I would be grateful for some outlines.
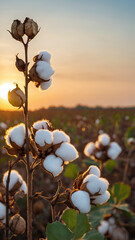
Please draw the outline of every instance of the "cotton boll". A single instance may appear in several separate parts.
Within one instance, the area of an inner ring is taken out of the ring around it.
[[[104,146],[108,146],[108,145],[110,142],[110,138],[108,134],[104,133],[102,134],[100,134],[98,138],[98,141]]]
[[[64,162],[70,162],[74,160],[79,156],[77,151],[73,145],[69,143],[65,142],[63,143],[62,143],[58,149],[57,149],[55,153],[56,155],[64,160]]]
[[[41,82],[40,85],[40,89],[42,90],[46,90],[50,87],[52,83],[52,79],[48,80],[50,81],[45,82]]]
[[[0,122],[0,128],[4,129],[3,130],[7,129],[7,124],[3,122]]]
[[[94,142],[90,142],[85,146],[84,153],[85,155],[89,157],[93,152],[95,150],[95,146]]]
[[[24,180],[20,188],[19,189],[19,190],[25,192],[23,193],[27,194],[27,186],[25,182]]]
[[[50,64],[44,61],[38,61],[36,65],[36,71],[40,78],[44,80],[49,80],[50,78],[54,73],[54,71],[50,65]]]
[[[49,130],[41,129],[37,131],[35,135],[35,140],[36,144],[40,146],[41,147],[43,147],[47,144],[45,143],[49,144],[52,144],[53,140],[53,136],[51,132]]]
[[[120,146],[115,142],[111,142],[110,145],[110,146],[107,152],[108,157],[114,160],[118,157],[122,150]]]
[[[58,144],[62,142],[70,142],[70,137],[64,132],[60,130],[55,130],[51,133],[53,133],[53,142],[54,146],[56,144]]]
[[[95,157],[98,159],[100,159],[101,158],[103,153],[101,152],[103,151],[99,151],[95,153]]]
[[[38,56],[38,59],[49,63],[50,65],[51,54],[49,52],[45,51],[41,51]]]
[[[46,157],[43,163],[44,168],[49,172],[52,173],[53,176],[55,177],[59,175],[63,170],[63,160],[61,158],[57,157],[54,155],[50,155]]]
[[[91,175],[88,175],[84,178],[83,183],[90,182],[97,182],[95,181],[99,182],[99,178],[95,175],[93,174],[89,174]]]
[[[109,183],[105,178],[99,178],[99,186],[100,190],[99,193],[101,194],[106,193],[104,192],[108,189]]]
[[[105,193],[97,196],[96,197],[93,201],[92,199],[92,203],[96,204],[100,204],[101,205],[105,203],[109,200],[110,196],[110,194],[107,190]]]
[[[9,187],[9,191],[11,191],[16,183],[19,182],[22,184],[23,183],[23,179],[19,173],[15,170],[11,170],[10,176]],[[4,174],[3,179],[3,183],[6,188],[7,181],[8,175],[8,173],[9,171],[8,171]]]
[[[80,190],[76,191],[71,194],[71,201],[76,208],[82,213],[87,213],[89,212],[91,208],[90,201],[90,197],[88,193],[84,191]]]
[[[100,169],[96,166],[92,165],[89,167],[89,174],[93,174],[97,176],[98,177],[100,177],[101,171],[100,173]]]
[[[10,128],[7,130],[5,138],[7,145],[11,146],[15,144],[18,148],[24,147],[23,146],[25,142],[25,126],[24,124],[20,124],[16,126],[15,126],[12,128]],[[30,135],[30,132],[27,133]]]
[[[6,222],[4,221],[6,217],[6,206],[2,203],[0,201],[0,222],[2,219],[2,222]]]
[[[108,231],[109,227],[109,225],[108,221],[103,220],[100,222],[100,226],[99,224],[97,231],[98,229],[98,231],[101,235],[105,235]]]

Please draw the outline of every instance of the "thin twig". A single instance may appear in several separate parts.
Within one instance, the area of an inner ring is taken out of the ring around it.
[[[126,160],[125,166],[123,178],[123,182],[125,182],[126,181],[128,169],[131,156],[133,152],[133,150],[129,150],[127,157],[127,162]]]

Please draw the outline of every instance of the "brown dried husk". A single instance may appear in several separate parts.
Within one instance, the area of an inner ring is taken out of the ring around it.
[[[10,194],[13,195],[18,191],[21,186],[23,182],[17,181],[16,183],[10,191]]]
[[[26,18],[24,22],[24,28],[25,34],[30,38],[28,39],[33,39],[37,34],[39,30],[38,29],[38,24],[34,21],[33,20],[33,19]]]
[[[5,145],[4,148],[4,150],[5,148],[8,154],[9,155],[14,156],[18,155],[18,149],[13,148],[7,145]]]
[[[43,151],[45,151],[49,149],[52,145],[53,144],[47,144],[45,141],[44,143],[45,145],[44,146],[40,146],[40,145],[36,143],[37,148]]]
[[[18,20],[14,20],[11,26],[11,33],[12,37],[16,39],[17,40],[22,41],[22,37],[24,34],[24,29],[23,25],[20,20],[16,19]]]

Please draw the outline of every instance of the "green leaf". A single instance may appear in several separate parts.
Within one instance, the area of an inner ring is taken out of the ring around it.
[[[59,239],[63,240],[61,239],[65,240],[69,240],[73,239],[73,234],[66,226],[59,222],[53,222],[52,224],[48,224],[46,229],[47,239],[50,240],[61,240]]]
[[[89,240],[104,240],[104,238],[96,229],[92,229],[89,233],[87,233],[85,237],[84,238],[84,239]]]
[[[131,218],[132,217],[134,213],[130,210],[128,204],[118,204],[120,205],[116,205],[115,207],[120,210],[129,218]]]
[[[125,134],[126,141],[128,138],[134,137],[132,138],[135,138],[135,126],[130,126],[132,127],[129,127]]]
[[[76,210],[72,209],[67,209],[69,210],[65,211],[62,217],[62,219],[66,224],[70,230],[74,233],[74,238],[76,239],[80,239],[84,234],[85,233],[89,231],[90,230],[90,226],[86,214],[82,214],[82,213],[79,214]]]
[[[68,165],[67,165],[64,172],[64,176],[70,178],[75,179],[77,177],[79,169],[78,171],[78,167],[76,163],[72,163]]]
[[[124,182],[118,182],[120,183],[115,183],[112,188],[112,194],[116,197],[117,201],[118,205],[119,204],[124,200],[130,195],[131,189],[129,185],[122,183]]]
[[[94,161],[93,159],[89,157],[89,158],[84,159],[83,162],[83,163],[87,165],[87,166],[94,165],[98,167],[99,167],[99,162]]]
[[[118,163],[114,160],[109,160],[105,163],[104,167],[105,165],[105,169],[109,172],[112,172],[114,168],[117,164]]]
[[[106,204],[108,205],[98,206],[92,207],[92,208],[89,215],[89,220],[91,224],[92,227],[95,228],[97,227],[95,226],[98,226],[100,222],[103,218],[105,214],[107,214],[111,213],[112,209],[114,206],[113,204]]]

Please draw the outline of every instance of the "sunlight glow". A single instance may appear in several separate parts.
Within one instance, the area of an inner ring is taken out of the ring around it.
[[[1,85],[0,88],[0,97],[4,99],[4,100],[8,100],[8,92],[13,89],[16,88],[14,87],[16,86],[11,83],[5,83]]]

